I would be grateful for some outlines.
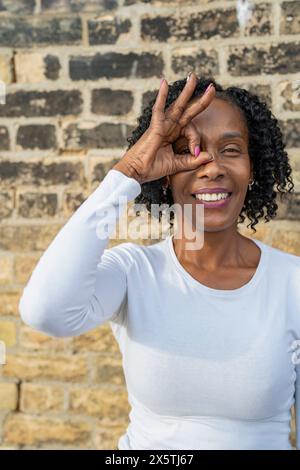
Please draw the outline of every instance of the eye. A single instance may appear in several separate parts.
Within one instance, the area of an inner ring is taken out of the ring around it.
[[[185,149],[179,152],[179,154],[191,153],[190,152],[190,150],[189,149]]]
[[[231,148],[227,148],[223,151],[230,151],[231,153],[234,152],[238,153],[239,151],[239,149]]]

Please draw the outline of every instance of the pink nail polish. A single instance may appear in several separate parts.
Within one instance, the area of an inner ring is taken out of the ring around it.
[[[205,93],[204,94],[208,92],[211,88],[213,85],[211,82],[205,91]]]
[[[198,144],[195,148],[195,157],[198,157],[200,153],[200,148]]]

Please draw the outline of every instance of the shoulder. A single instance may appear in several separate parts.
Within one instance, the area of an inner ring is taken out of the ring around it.
[[[293,331],[296,332],[297,337],[300,337],[300,291],[299,287],[300,283],[300,256],[285,251],[264,243],[262,245],[265,249],[268,256],[268,272],[267,279],[271,290],[279,303],[282,299],[285,304],[285,309],[289,323]]]
[[[130,242],[125,242],[117,244],[109,248],[106,248],[103,255],[106,257],[110,257],[114,258],[123,264],[128,268],[134,263],[145,264],[154,257],[159,257],[163,254],[164,248],[166,242],[164,239],[163,241],[159,241],[150,245],[144,245],[140,243]]]
[[[268,250],[270,259],[274,262],[279,263],[279,266],[283,267],[286,269],[291,268],[289,269],[294,270],[299,271],[300,267],[300,256],[292,253],[287,252],[276,247],[274,247],[265,243],[263,243],[264,247]]]
[[[270,276],[274,282],[279,284],[284,287],[288,289],[290,296],[294,298],[295,295],[298,299],[299,294],[300,296],[300,291],[299,287],[300,283],[300,256],[295,254],[289,253],[280,249],[264,243],[265,248],[268,254],[268,264],[270,272]]]

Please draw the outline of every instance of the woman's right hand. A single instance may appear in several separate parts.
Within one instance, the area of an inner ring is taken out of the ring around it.
[[[202,152],[198,157],[193,156],[196,144],[200,146],[200,141],[198,133],[194,125],[190,121],[198,114],[208,107],[215,95],[215,89],[213,85],[201,98],[195,98],[192,103],[188,103],[193,94],[197,81],[196,75],[192,73],[185,86],[176,100],[164,112],[168,91],[168,85],[166,80],[163,81],[152,109],[152,115],[150,124],[148,128],[139,139],[125,154],[121,159],[113,168],[122,172],[128,176],[136,179],[140,184],[161,178],[167,175],[171,175],[181,171],[194,169],[201,165],[211,160],[206,152]],[[172,145],[180,136],[187,137],[190,154],[183,155],[174,153]]]

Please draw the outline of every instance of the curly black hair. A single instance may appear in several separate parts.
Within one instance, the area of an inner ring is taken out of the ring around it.
[[[263,216],[266,222],[276,217],[278,206],[275,201],[278,194],[274,189],[275,185],[281,199],[287,192],[291,193],[295,187],[291,177],[292,170],[289,164],[283,135],[276,118],[263,100],[256,95],[244,89],[233,86],[223,89],[221,85],[215,81],[213,76],[205,78],[198,78],[198,83],[190,100],[203,94],[209,83],[213,83],[216,90],[215,96],[234,104],[241,110],[248,128],[249,138],[249,155],[253,165],[253,184],[248,190],[237,223],[243,223],[247,215],[252,231],[256,232],[255,226]],[[148,211],[151,212],[151,204],[172,206],[174,202],[171,190],[169,186],[165,195],[162,190],[163,178],[141,184],[142,191],[135,199],[135,204],[144,204]],[[129,143],[127,150],[134,145],[150,125],[152,114],[152,108],[156,100],[157,92],[137,120],[138,125],[127,139]],[[186,84],[186,78],[170,84],[165,109],[169,107],[177,98]],[[171,225],[174,218],[172,210],[169,216]],[[158,216],[160,221],[163,212],[159,211]]]

